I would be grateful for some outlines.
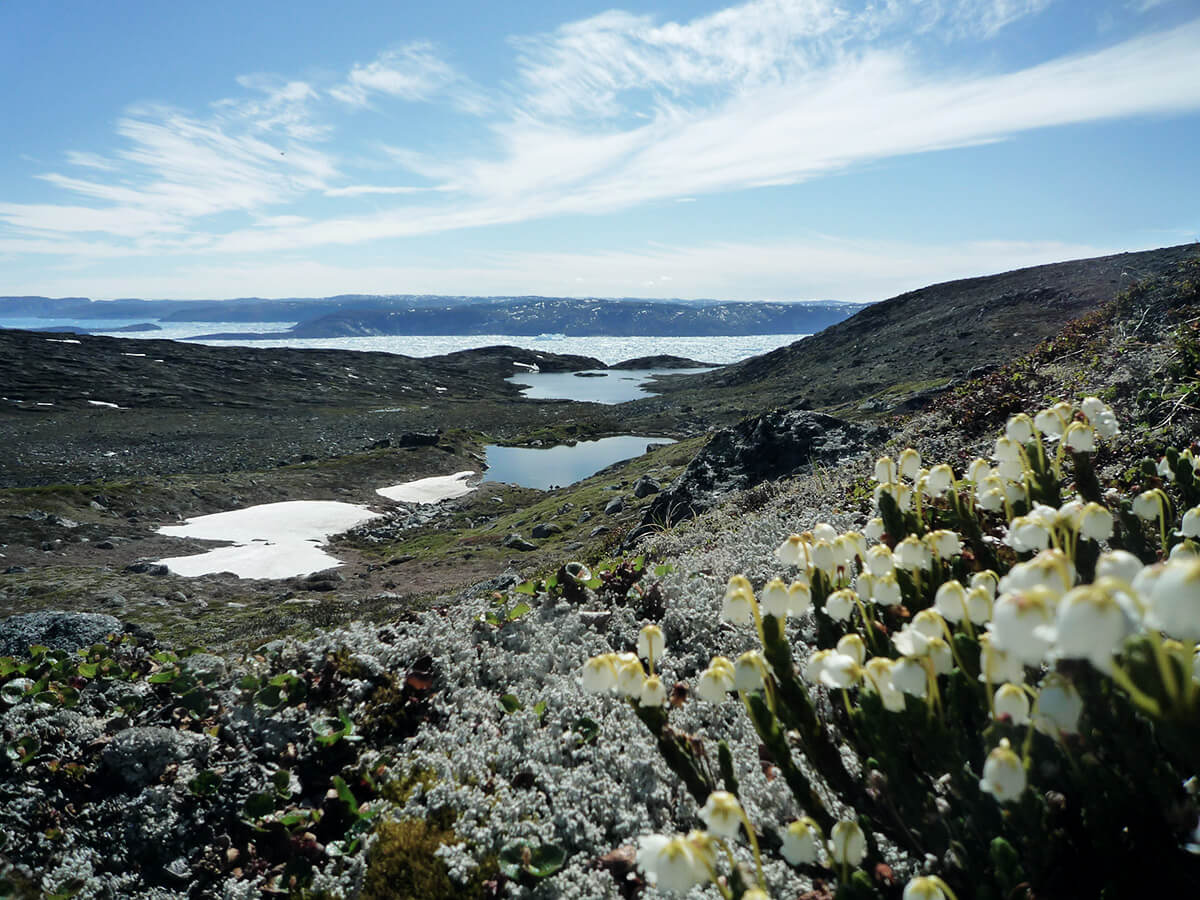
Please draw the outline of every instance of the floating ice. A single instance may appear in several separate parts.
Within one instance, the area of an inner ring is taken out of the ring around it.
[[[467,484],[467,479],[474,475],[475,471],[462,471],[452,475],[428,477],[376,490],[380,495],[396,501],[421,504],[431,504],[447,499],[462,496],[475,489],[475,485]]]

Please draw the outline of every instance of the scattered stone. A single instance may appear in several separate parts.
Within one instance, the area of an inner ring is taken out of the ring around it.
[[[98,549],[107,550],[111,550],[115,549],[114,541],[107,539],[97,542],[93,545]]]
[[[166,599],[171,601],[183,603],[189,599],[187,595],[181,591],[174,591],[166,595]]]
[[[659,482],[647,475],[642,475],[633,485],[634,496],[640,499],[660,492],[663,489]]]
[[[619,497],[617,497],[607,503],[604,508],[604,513],[607,515],[614,515],[624,510],[625,506],[623,499]]]
[[[126,597],[118,593],[105,598],[101,601],[104,605],[115,608],[119,608],[124,607],[127,603]]]
[[[144,560],[140,560],[126,566],[124,572],[132,574],[146,574],[154,576],[163,576],[167,575],[169,570],[165,565]]]
[[[441,434],[440,430],[432,432],[405,432],[397,435],[392,443],[396,446],[401,448],[406,447],[429,446],[436,445],[440,438]]]
[[[606,533],[610,530],[608,526],[601,525],[592,529],[588,536],[593,538]]]
[[[579,618],[585,625],[601,630],[606,628],[612,616],[612,610],[591,611],[581,610],[579,613]]]
[[[589,510],[585,509],[579,516],[577,520],[577,524],[582,524],[588,521],[593,517],[593,513]]]
[[[138,790],[158,780],[170,765],[194,760],[202,763],[208,757],[209,741],[203,735],[165,727],[147,726],[128,728],[118,733],[104,748],[102,759],[107,768],[129,789]]]
[[[541,523],[534,526],[531,531],[531,535],[534,539],[547,538],[554,535],[563,533],[563,528],[555,523]]]
[[[112,616],[95,613],[77,613],[51,610],[14,615],[0,621],[0,656],[11,656],[27,654],[31,645],[42,645],[54,649],[71,652],[103,641],[108,634],[123,632],[122,623]]]
[[[510,534],[503,540],[502,545],[507,548],[522,551],[531,551],[537,549],[537,545],[525,539],[518,533],[515,532]]]
[[[21,574],[27,571],[26,567],[18,565],[13,565],[6,568],[3,574]]]
[[[217,679],[225,675],[227,668],[225,661],[221,657],[214,654],[201,652],[185,657],[181,660],[181,666],[183,670],[190,673],[203,682],[209,682]]]

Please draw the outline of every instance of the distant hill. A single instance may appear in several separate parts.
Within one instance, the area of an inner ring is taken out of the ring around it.
[[[123,299],[97,302],[86,298],[0,297],[0,318],[153,319],[168,322],[298,322],[307,328],[290,336],[332,336],[398,334],[532,334],[562,332],[577,334],[637,334],[808,333],[839,320],[860,308],[859,304],[822,301],[794,303],[731,303],[708,299],[696,300],[629,298],[561,298],[528,296],[360,295],[352,294],[318,298],[190,300]],[[626,316],[640,316],[645,326],[666,329],[657,331],[569,330],[594,327],[600,319],[613,329]],[[719,326],[723,319],[733,325],[744,320],[749,331],[723,331]],[[687,320],[694,314],[697,325],[669,325]]]

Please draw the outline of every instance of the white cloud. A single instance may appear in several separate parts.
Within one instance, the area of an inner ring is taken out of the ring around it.
[[[1050,0],[876,0],[854,7],[831,0],[755,0],[686,22],[662,22],[616,10],[564,26],[550,33],[515,39],[517,76],[483,103],[481,92],[426,42],[411,42],[358,66],[335,85],[260,74],[238,79],[246,96],[218,101],[202,116],[159,106],[130,109],[118,122],[119,148],[104,155],[69,150],[68,162],[89,169],[84,177],[53,171],[39,175],[44,182],[83,200],[74,203],[0,204],[0,235],[11,252],[108,256],[170,253],[263,254],[385,240],[573,214],[612,213],[652,202],[688,203],[703,195],[804,181],[881,159],[1002,140],[1033,129],[1138,116],[1179,114],[1200,109],[1200,21],[1020,69],[1004,70],[990,53],[948,69],[941,54],[947,40],[979,40],[1043,10]],[[392,136],[332,153],[326,145],[334,133],[323,114],[355,112],[355,123],[370,122],[377,100],[441,102],[460,112],[490,111],[490,120],[470,119],[470,139],[451,143],[434,134],[433,150],[385,145]],[[373,197],[372,212],[341,201]]]
[[[441,95],[449,95],[461,111],[479,114],[487,107],[481,94],[468,80],[438,56],[432,44],[427,41],[414,41],[385,52],[369,63],[354,66],[344,82],[329,89],[329,95],[342,102],[356,107],[366,106],[374,95],[379,94],[411,102],[429,101]]]
[[[113,162],[95,153],[76,151],[68,151],[66,155],[68,163],[72,165],[108,171],[114,171],[118,168]]]

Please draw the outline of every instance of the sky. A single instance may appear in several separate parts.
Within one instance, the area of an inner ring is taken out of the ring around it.
[[[1049,262],[1200,240],[1200,0],[752,0],[742,3],[441,0],[437,3],[287,0],[186,3],[5,0],[0,15],[0,295],[185,298],[322,296],[341,293],[875,300],[935,282]]]

